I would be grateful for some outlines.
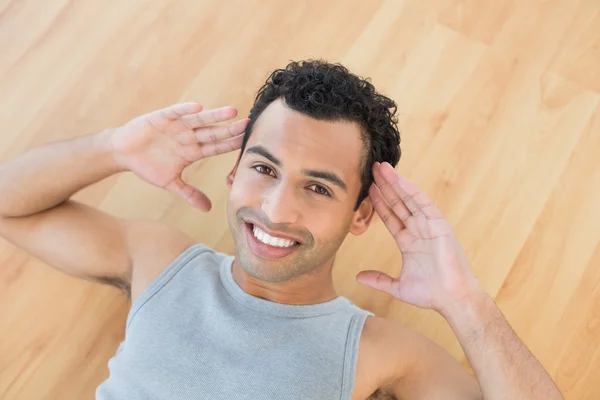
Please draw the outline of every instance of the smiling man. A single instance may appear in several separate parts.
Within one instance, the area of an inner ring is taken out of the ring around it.
[[[67,274],[112,284],[125,291],[132,301],[123,342],[109,363],[110,377],[97,388],[97,399],[363,399],[367,398],[432,399],[562,399],[551,378],[515,334],[472,273],[464,252],[433,200],[394,170],[400,158],[400,139],[395,121],[396,103],[376,91],[372,84],[340,66],[320,61],[294,62],[270,75],[258,93],[248,119],[218,126],[238,113],[231,107],[205,111],[198,103],[179,104],[135,118],[121,127],[35,148],[0,167],[0,235]],[[119,219],[69,198],[77,191],[115,173],[130,171],[145,181],[179,195],[198,210],[209,211],[212,203],[202,192],[181,180],[182,170],[200,159],[240,149],[239,157],[226,179],[230,189],[226,213],[235,245],[235,255],[222,254],[158,221]],[[475,371],[475,380],[447,352],[421,335],[360,308],[335,292],[331,275],[336,253],[348,234],[359,235],[366,231],[377,213],[395,239],[404,261],[400,277],[394,278],[377,271],[362,271],[356,280],[413,305],[437,311],[449,322]]]
[[[233,267],[235,280],[244,280],[245,289],[253,294],[281,303],[298,304],[320,303],[336,298],[331,279],[331,269],[335,255],[349,231],[355,234],[364,232],[373,213],[368,201],[356,211],[355,206],[361,190],[361,171],[368,159],[358,123],[314,119],[288,107],[283,99],[277,99],[264,110],[252,128],[253,133],[245,145],[246,149],[230,179],[232,189],[229,198],[229,224],[236,243],[237,255]],[[396,163],[398,158],[398,141],[396,132],[387,139],[395,150]]]

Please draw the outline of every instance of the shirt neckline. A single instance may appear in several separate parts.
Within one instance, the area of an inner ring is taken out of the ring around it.
[[[232,273],[232,269],[235,256],[227,255],[223,260],[220,266],[219,271],[222,283],[228,293],[239,303],[258,312],[279,316],[291,318],[300,318],[313,317],[330,314],[334,313],[342,308],[350,305],[350,301],[342,295],[323,303],[304,305],[300,305],[284,304],[271,301],[250,295],[241,288],[234,279]]]

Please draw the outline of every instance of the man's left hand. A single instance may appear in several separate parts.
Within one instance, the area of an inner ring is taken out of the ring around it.
[[[400,176],[389,163],[375,163],[373,167],[374,182],[369,189],[369,196],[375,210],[393,236],[402,256],[402,268],[399,278],[394,278],[380,271],[361,271],[356,278],[358,282],[387,293],[400,300],[422,308],[433,309],[443,314],[448,309],[468,298],[470,294],[483,289],[470,268],[466,253],[456,238],[452,229],[430,197],[420,190],[415,184]]]

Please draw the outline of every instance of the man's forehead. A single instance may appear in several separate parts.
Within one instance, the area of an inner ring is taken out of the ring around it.
[[[279,99],[266,108],[255,123],[246,148],[260,144],[281,160],[284,167],[319,168],[334,169],[344,174],[346,179],[351,179],[360,169],[360,162],[364,147],[360,134],[360,129],[358,124],[346,121],[340,121],[334,122],[317,120],[289,108]]]

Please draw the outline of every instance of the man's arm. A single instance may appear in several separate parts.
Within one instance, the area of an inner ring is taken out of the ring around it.
[[[231,107],[202,111],[202,106],[195,102],[176,105],[135,118],[121,127],[48,144],[34,148],[0,166],[0,236],[50,265],[70,275],[111,284],[129,292],[131,286],[132,300],[183,250],[195,242],[187,235],[158,221],[120,219],[102,211],[69,199],[78,191],[108,176],[129,170],[147,182],[181,196],[192,205],[205,211],[210,208],[210,201],[203,193],[187,184],[181,178],[182,171],[192,163],[206,157],[235,150],[240,147],[247,120],[216,126],[212,124],[234,118],[237,111]]]
[[[71,195],[103,178],[125,170],[115,162],[109,141],[112,131],[106,130],[98,133],[81,136],[73,139],[50,143],[31,149],[20,156],[0,166],[0,236],[49,265],[69,275],[114,286],[126,293],[134,301],[149,283],[173,257],[194,242],[186,235],[158,221],[121,219],[97,209],[70,199]],[[144,268],[135,268],[138,264]]]
[[[485,399],[524,399],[565,400],[545,369],[516,334],[492,299],[478,284],[467,296],[456,303],[442,309],[441,313],[448,322],[456,335],[477,377]]]
[[[0,236],[50,265],[74,276],[106,282],[128,292],[132,266],[126,243],[135,236],[128,233],[131,224],[88,206],[68,199],[74,194],[85,187],[111,175],[125,171],[116,161],[110,145],[111,129],[100,132],[46,144],[32,149],[0,166]]]
[[[71,200],[67,200],[61,204],[49,209],[23,217],[0,217],[0,236],[30,254],[62,272],[75,277],[111,285],[123,291],[134,302],[144,290],[176,256],[188,247],[196,242],[182,232],[159,221],[131,219],[122,219],[81,203]]]
[[[388,163],[373,165],[374,184],[368,192],[374,208],[392,234],[402,254],[403,265],[399,278],[393,278],[379,271],[363,271],[356,277],[359,282],[387,293],[401,300],[419,307],[437,311],[449,322],[473,368],[485,400],[503,399],[560,400],[564,398],[549,375],[513,331],[491,298],[487,295],[471,270],[467,256],[448,223],[432,200],[413,183],[402,177]],[[426,351],[422,351],[424,368],[409,368],[403,376],[406,381],[422,379],[430,371],[442,372],[435,364],[436,360]],[[446,398],[432,395],[422,397],[428,399]]]
[[[477,382],[462,366],[458,361],[439,345],[422,335],[396,322],[380,317],[369,317],[366,321],[361,339],[361,348],[368,350],[361,353],[363,357],[361,368],[366,368],[370,371],[382,371],[383,376],[379,385],[380,392],[392,395],[399,400],[434,400],[438,399],[449,400],[479,400],[483,398]]]
[[[514,399],[563,399],[550,376],[514,332],[491,298],[482,290],[473,294],[461,304],[456,304],[456,308],[444,311],[444,315],[457,337],[476,375],[477,381],[445,350],[427,338],[399,324],[380,318],[370,318],[365,327],[365,333],[371,332],[378,337],[382,351],[378,359],[391,359],[390,381],[381,387],[391,392],[399,399],[447,400]]]

